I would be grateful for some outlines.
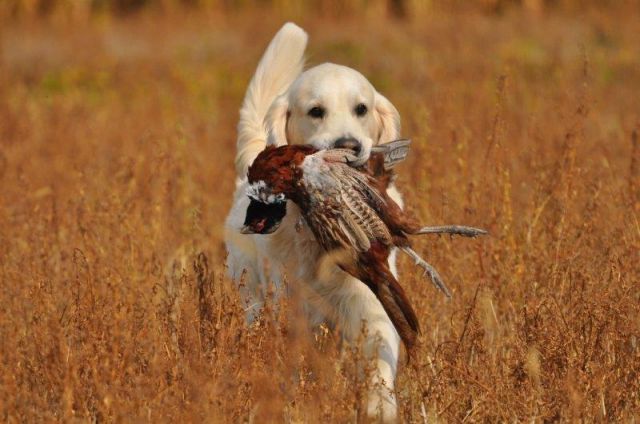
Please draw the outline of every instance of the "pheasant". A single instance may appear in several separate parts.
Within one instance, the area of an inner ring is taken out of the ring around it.
[[[485,230],[463,226],[421,227],[404,212],[387,194],[386,189],[392,177],[391,168],[406,155],[408,141],[373,150],[368,166],[357,168],[351,166],[357,159],[353,151],[345,149],[318,150],[309,145],[289,145],[278,147],[268,147],[258,155],[249,169],[247,194],[250,200],[242,233],[267,234],[276,231],[286,214],[286,201],[290,200],[300,208],[303,218],[320,244],[326,252],[340,251],[337,265],[343,270],[367,285],[377,297],[390,318],[409,352],[414,346],[420,330],[417,317],[404,291],[390,270],[387,260],[392,248],[396,247],[409,255],[430,277],[432,282],[450,298],[450,293],[437,271],[412,249],[407,235],[435,233],[457,234],[471,237],[486,234]]]

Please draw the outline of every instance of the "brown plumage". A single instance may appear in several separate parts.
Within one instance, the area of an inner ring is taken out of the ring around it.
[[[474,236],[486,233],[475,228],[454,226],[440,227],[420,227],[388,196],[386,190],[393,176],[387,169],[406,156],[406,151],[389,160],[390,152],[399,152],[392,143],[386,150],[380,149],[374,153],[366,167],[357,168],[350,166],[357,159],[351,150],[337,149],[319,151],[310,146],[300,145],[269,147],[257,156],[248,172],[250,202],[243,232],[268,234],[276,230],[286,213],[286,201],[290,200],[298,205],[306,222],[323,248],[328,252],[340,251],[338,264],[342,269],[366,284],[380,301],[409,351],[414,345],[420,330],[417,317],[403,289],[391,272],[387,260],[392,248],[397,247],[411,256],[430,276],[435,285],[449,296],[449,292],[436,270],[413,251],[407,236],[412,234],[445,233]]]

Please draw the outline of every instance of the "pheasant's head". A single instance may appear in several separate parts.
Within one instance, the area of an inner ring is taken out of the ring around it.
[[[241,231],[243,234],[269,234],[277,230],[286,214],[286,198],[284,192],[275,192],[270,188],[265,181],[261,180],[250,185],[247,191],[250,201],[247,211],[244,226]]]
[[[286,202],[296,198],[296,192],[299,188],[299,182],[302,176],[301,164],[307,155],[315,153],[316,149],[310,146],[302,145],[274,147],[269,146],[257,156],[248,171],[248,178],[249,186],[246,193],[250,199],[242,233],[249,234],[270,234],[277,230],[286,214]]]

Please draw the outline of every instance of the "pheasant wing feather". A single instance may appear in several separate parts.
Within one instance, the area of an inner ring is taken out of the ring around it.
[[[392,237],[387,227],[369,203],[369,197],[380,195],[370,188],[368,182],[362,179],[362,174],[342,164],[335,164],[329,168],[339,185],[339,192],[343,207],[339,219],[353,236],[356,243],[351,244],[359,251],[368,251],[371,240],[379,240],[387,244],[392,243]]]
[[[360,252],[366,252],[370,247],[371,241],[378,240],[387,245],[392,244],[392,235],[378,212],[384,203],[384,198],[375,187],[375,181],[369,176],[350,166],[357,158],[352,151],[343,149],[332,149],[319,152],[305,160],[305,184],[314,199],[312,203],[318,225],[317,230],[324,233],[323,247],[330,250],[339,247],[350,248]]]

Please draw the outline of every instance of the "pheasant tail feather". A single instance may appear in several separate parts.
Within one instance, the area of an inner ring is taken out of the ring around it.
[[[420,333],[418,318],[403,289],[390,271],[385,270],[378,275],[386,281],[377,282],[377,296],[403,341],[408,352],[411,353],[416,343],[418,334]]]

